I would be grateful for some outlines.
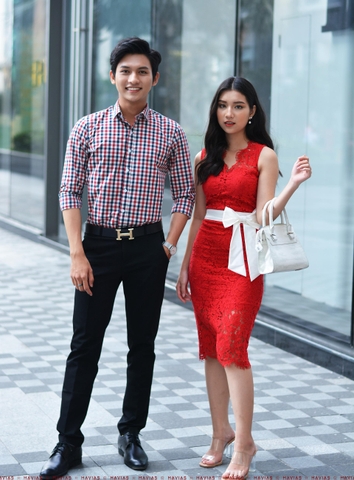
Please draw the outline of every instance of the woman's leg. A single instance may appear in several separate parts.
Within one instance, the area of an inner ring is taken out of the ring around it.
[[[223,455],[223,451],[227,443],[234,438],[234,432],[229,422],[228,415],[228,408],[230,398],[228,384],[224,367],[216,359],[208,357],[205,361],[205,366],[206,382],[212,421],[213,433],[213,438],[212,443],[207,453],[203,456],[201,466],[211,466],[217,464],[221,464]]]
[[[225,368],[233,411],[235,416],[236,430],[234,452],[233,458],[226,472],[224,473],[223,478],[235,476],[243,478],[247,475],[251,461],[256,451],[256,447],[251,434],[253,417],[254,395],[253,377],[251,369],[241,369],[233,365]]]

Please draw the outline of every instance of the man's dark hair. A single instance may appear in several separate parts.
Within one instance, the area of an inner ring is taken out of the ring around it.
[[[116,72],[117,66],[123,57],[128,54],[141,54],[146,56],[150,62],[152,71],[153,78],[154,80],[158,71],[158,67],[161,61],[161,56],[159,52],[151,49],[149,43],[146,41],[137,37],[131,37],[122,40],[117,44],[111,53],[110,60],[111,70],[114,76]]]

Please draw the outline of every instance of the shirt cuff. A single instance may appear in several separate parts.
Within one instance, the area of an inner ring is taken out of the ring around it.
[[[180,199],[176,202],[174,204],[171,211],[171,214],[176,213],[180,213],[184,214],[189,218],[191,218],[193,210],[194,201],[188,198],[184,198]]]
[[[66,192],[64,193],[60,193],[59,196],[59,202],[61,211],[69,209],[81,209],[82,207],[82,198],[76,195],[74,195]]]

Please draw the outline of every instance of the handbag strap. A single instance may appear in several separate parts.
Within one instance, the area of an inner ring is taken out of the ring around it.
[[[274,218],[273,214],[274,204],[276,200],[277,197],[274,197],[274,198],[266,202],[266,203],[263,208],[262,213],[262,227],[266,227],[266,214],[268,208],[269,216],[269,225],[271,232],[273,231],[274,227]],[[286,223],[288,233],[291,234],[293,233],[292,226],[289,221],[287,213],[285,207],[284,207],[280,214],[281,216],[281,222],[282,224]]]
[[[268,207],[269,207],[272,200],[268,200],[270,201],[267,201],[263,208],[262,213],[262,227],[263,229],[266,225],[266,215]]]

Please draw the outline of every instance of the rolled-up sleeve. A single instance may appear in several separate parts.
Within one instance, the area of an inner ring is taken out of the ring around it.
[[[87,157],[86,138],[86,116],[84,118],[78,121],[72,130],[67,145],[62,177],[59,193],[59,202],[61,210],[76,208],[81,209],[82,205],[82,194],[86,179],[87,165],[88,155]]]
[[[190,218],[193,210],[195,199],[195,188],[191,166],[189,146],[185,133],[179,125],[178,126],[175,133],[171,157],[169,162],[170,166],[169,170],[171,194],[173,202],[171,213],[181,213],[186,215]]]

